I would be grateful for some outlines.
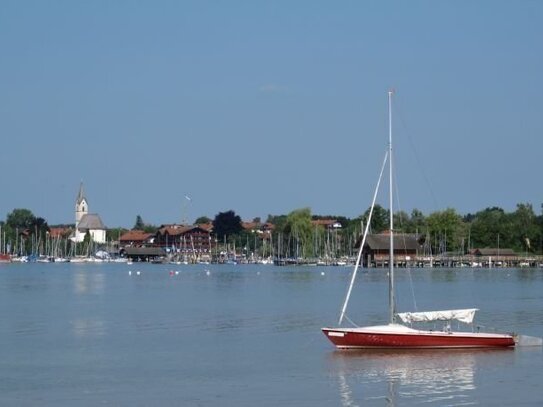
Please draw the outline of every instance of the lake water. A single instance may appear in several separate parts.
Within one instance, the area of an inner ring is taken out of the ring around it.
[[[189,406],[412,406],[464,406],[469,405],[538,406],[543,404],[542,376],[543,354],[542,348],[520,348],[513,350],[483,350],[375,352],[336,351],[319,329],[336,323],[352,269],[343,267],[303,267],[186,265],[66,264],[0,264],[0,405],[33,406],[113,405],[142,406],[156,405]],[[481,325],[543,337],[543,269],[415,269],[398,271],[398,309],[417,310],[480,307],[476,320]],[[350,318],[363,325],[385,323],[387,300],[387,270],[375,269],[360,273],[348,313]]]

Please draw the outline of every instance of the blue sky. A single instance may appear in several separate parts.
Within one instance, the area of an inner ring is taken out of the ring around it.
[[[28,208],[51,224],[73,222],[75,199],[82,179],[92,212],[98,212],[108,227],[131,227],[139,213],[148,224],[172,223],[233,209],[244,219],[284,213],[309,205],[314,213],[356,217],[368,208],[387,141],[387,90],[396,89],[394,104],[394,135],[400,208],[409,212],[416,207],[426,214],[452,206],[463,214],[496,205],[512,211],[519,202],[531,202],[538,213],[543,200],[540,179],[543,144],[543,1],[395,1],[274,1],[5,1],[0,2],[0,192],[0,220],[15,208]]]

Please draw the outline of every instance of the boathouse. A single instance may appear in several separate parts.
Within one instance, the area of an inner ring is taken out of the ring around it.
[[[472,260],[480,264],[495,265],[511,265],[519,262],[519,255],[510,248],[476,248],[469,251],[469,254],[472,258]]]
[[[121,256],[126,257],[132,261],[149,262],[154,262],[158,260],[166,258],[166,252],[162,248],[156,247],[132,247],[128,246],[120,250]]]
[[[383,267],[388,265],[390,248],[390,235],[387,231],[381,234],[369,234],[366,239],[362,252],[362,262],[364,267]],[[418,254],[422,252],[422,247],[416,235],[412,234],[395,234],[393,237],[394,253],[394,264],[400,266],[407,266],[415,263],[417,258]],[[355,247],[359,248],[361,243],[360,237]]]

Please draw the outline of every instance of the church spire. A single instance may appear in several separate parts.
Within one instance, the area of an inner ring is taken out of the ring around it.
[[[86,198],[84,194],[83,183],[84,182],[81,182],[75,205],[75,212],[76,228],[78,227],[80,220],[81,222],[82,217],[88,213],[88,203]]]
[[[77,205],[81,203],[84,200],[86,200],[85,195],[84,197],[83,182],[81,181],[80,187],[76,202]]]

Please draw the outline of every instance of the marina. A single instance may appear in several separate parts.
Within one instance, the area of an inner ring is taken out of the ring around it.
[[[539,176],[543,138],[543,52],[543,2],[344,2],[144,1],[3,1],[0,14],[1,74],[0,123],[3,145],[0,156],[0,406],[190,406],[280,407],[543,406],[543,204]]]

